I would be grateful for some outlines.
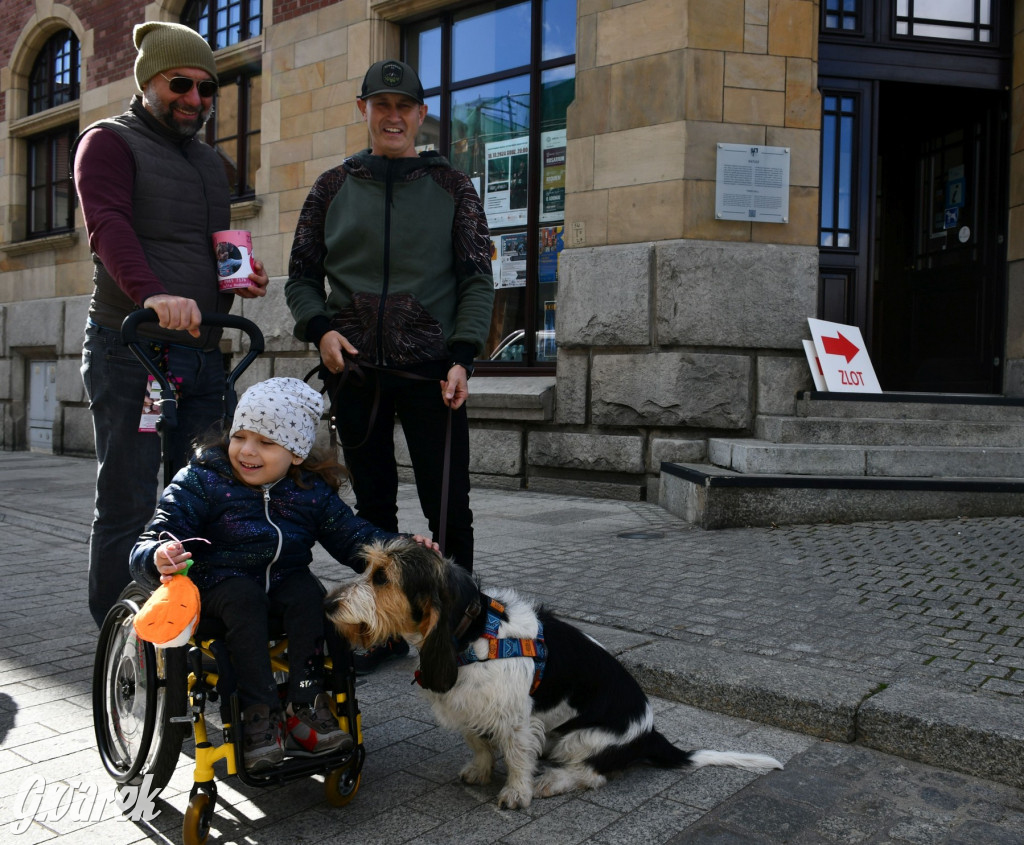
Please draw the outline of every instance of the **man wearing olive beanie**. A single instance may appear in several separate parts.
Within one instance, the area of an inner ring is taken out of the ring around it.
[[[231,228],[229,187],[221,157],[197,137],[211,113],[217,88],[217,68],[211,46],[195,31],[185,25],[153,21],[134,26],[133,42],[138,52],[133,72],[139,89],[124,114],[92,124],[81,133],[72,150],[75,180],[94,263],[93,292],[85,334],[82,372],[93,420],[98,467],[94,516],[90,541],[89,607],[98,626],[130,580],[128,561],[130,550],[154,511],[161,460],[160,435],[139,429],[140,415],[148,393],[147,372],[120,340],[120,323],[139,306],[154,309],[159,324],[144,324],[145,350],[178,387],[177,428],[169,433],[167,446],[175,470],[186,463],[191,440],[222,420],[225,375],[219,330],[200,326],[201,313],[228,313],[235,295],[247,298],[265,295],[268,279],[261,262],[255,261],[249,287],[221,294],[211,236],[212,232]]]
[[[136,82],[139,90],[144,92],[146,83],[160,72],[179,67],[189,67],[205,70],[210,79],[217,81],[217,70],[212,51],[209,45],[198,32],[187,26],[173,23],[149,22],[134,26],[133,41],[138,52],[134,68]]]

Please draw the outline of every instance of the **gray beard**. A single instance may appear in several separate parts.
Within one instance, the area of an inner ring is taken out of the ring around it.
[[[191,125],[184,127],[175,119],[173,111],[163,103],[155,93],[151,85],[147,85],[142,95],[143,103],[147,110],[160,122],[182,138],[192,138],[201,130],[213,113],[213,105],[205,111],[201,111]]]

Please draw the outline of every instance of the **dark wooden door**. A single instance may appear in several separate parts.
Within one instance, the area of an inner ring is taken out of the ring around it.
[[[1003,313],[1006,161],[1005,94],[954,87],[883,83],[879,91],[878,149],[877,266],[873,286],[874,329],[872,359],[884,390],[989,393],[1000,392]]]

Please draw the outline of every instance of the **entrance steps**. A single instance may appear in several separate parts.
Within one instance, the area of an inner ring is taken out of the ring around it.
[[[759,525],[1003,515],[1024,514],[1024,400],[997,396],[934,394],[845,394],[806,392],[798,396],[795,416],[765,416],[756,418],[753,438],[709,438],[706,464],[661,464],[660,503],[669,511],[706,529]]]

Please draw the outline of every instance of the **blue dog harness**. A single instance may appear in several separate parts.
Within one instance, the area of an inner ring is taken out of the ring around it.
[[[535,665],[534,677],[530,690],[530,695],[534,694],[542,679],[547,657],[547,649],[544,637],[543,626],[538,620],[538,631],[535,639],[498,638],[498,632],[501,622],[507,619],[504,606],[495,599],[484,596],[488,601],[486,624],[481,636],[488,640],[488,652],[486,657],[480,658],[471,644],[455,657],[459,667],[492,659],[523,657],[533,658]],[[415,680],[419,681],[419,672]]]
[[[484,658],[480,659],[472,645],[456,656],[456,662],[461,666],[492,659],[519,657],[531,657],[535,663],[535,672],[530,691],[532,696],[541,682],[546,662],[547,652],[543,631],[543,626],[538,620],[538,631],[536,639],[528,639],[498,638],[499,627],[505,616],[505,607],[495,599],[489,598],[486,624],[482,636],[488,640],[488,655]]]

